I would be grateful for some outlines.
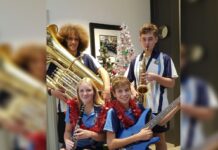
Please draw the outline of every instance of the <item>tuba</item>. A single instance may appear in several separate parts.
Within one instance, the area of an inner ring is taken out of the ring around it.
[[[76,58],[72,55],[62,46],[58,40],[58,27],[54,24],[52,24],[47,27],[47,46],[46,50],[48,54],[47,61],[48,68],[49,72],[47,70],[46,80],[48,88],[49,87],[55,89],[60,89],[58,88],[64,89],[65,93],[68,98],[71,98],[77,95],[76,88],[77,84],[82,78],[87,77],[91,78],[98,89],[99,90],[103,90],[104,85],[102,80],[88,68],[83,64],[82,64],[78,58]]]
[[[147,83],[147,80],[145,84],[143,80],[142,82],[141,75],[142,73],[146,73],[146,54],[147,56],[146,52],[148,51],[147,47],[143,53],[142,60],[140,61],[139,72],[139,84],[137,88],[138,96],[138,98],[139,102],[144,104],[145,107],[146,105],[146,95],[149,90],[149,86],[148,84],[150,83]]]
[[[23,128],[33,132],[43,130],[46,124],[46,87],[45,85],[17,67],[11,60],[10,56],[5,50],[0,47],[0,95],[1,99],[0,110],[0,120],[4,120],[0,123],[2,123],[3,127],[7,127],[7,123],[13,123],[15,126],[18,120],[24,123]]]

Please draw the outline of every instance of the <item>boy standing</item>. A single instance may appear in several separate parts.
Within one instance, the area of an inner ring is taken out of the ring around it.
[[[134,60],[132,60],[125,74],[125,76],[129,79],[130,83],[134,81],[136,89],[139,84],[145,84],[149,83],[149,90],[146,95],[146,106],[152,109],[152,113],[156,115],[168,106],[167,92],[167,88],[173,88],[175,84],[175,80],[178,76],[173,62],[170,56],[164,53],[159,51],[155,46],[158,41],[158,29],[156,25],[148,23],[149,24],[144,24],[140,31],[140,43],[143,49],[143,52],[137,56]],[[163,150],[167,149],[166,145],[164,132],[166,132],[169,128],[169,126],[159,126],[154,130],[159,133],[156,135],[159,136],[161,140],[156,145],[156,150]],[[141,74],[139,69],[141,64],[141,59],[145,59],[145,69],[147,71]],[[138,92],[132,87],[131,88],[132,92],[134,96],[138,96]],[[145,52],[145,56],[142,54]]]

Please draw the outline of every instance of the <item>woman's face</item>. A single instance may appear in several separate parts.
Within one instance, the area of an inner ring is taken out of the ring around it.
[[[78,35],[77,35],[73,33],[67,38],[67,47],[70,52],[73,53],[77,52],[77,49],[79,45],[79,39]]]
[[[79,87],[78,91],[79,95],[79,96],[81,100],[85,105],[91,103],[93,103],[94,93],[94,91],[92,85],[88,83],[82,83]]]

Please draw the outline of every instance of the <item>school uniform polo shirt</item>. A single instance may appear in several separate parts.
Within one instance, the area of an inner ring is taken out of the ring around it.
[[[172,78],[176,78],[179,76],[178,75],[176,71],[175,66],[170,56],[162,52],[160,52],[156,49],[154,49],[151,55],[151,56],[146,58],[146,72],[151,72],[159,75],[165,77]],[[147,107],[148,107],[152,109],[152,113],[158,113],[160,112],[168,106],[167,89],[166,87],[162,86],[158,83],[156,81],[152,81],[151,83],[150,81],[150,89],[147,94],[147,103],[146,101]],[[142,57],[142,53],[132,60],[127,70],[124,75],[128,78],[130,82],[134,82],[136,88],[139,84],[139,70],[140,64]]]
[[[215,93],[211,87],[204,81],[195,77],[186,76],[182,76],[181,81],[181,103],[196,106],[208,108],[216,108],[218,107],[217,100]],[[180,123],[181,129],[180,127],[181,133],[181,148],[184,149],[189,149],[198,146],[204,142],[205,136],[203,130],[203,126],[202,122],[201,122],[195,118],[191,117],[184,113],[181,113],[181,119]]]
[[[107,113],[107,116],[106,121],[104,127],[104,131],[109,131],[115,133],[116,133],[116,137],[119,137],[121,131],[125,128],[123,124],[118,118],[116,112],[113,108],[110,108]],[[132,110],[130,107],[129,109],[125,111],[125,115],[127,116],[135,122],[137,121],[133,114]],[[138,106],[141,110],[142,112],[144,111],[144,107],[140,104],[138,104]]]
[[[100,111],[100,107],[95,106],[91,113],[89,115],[84,112],[83,116],[82,117],[82,121],[84,125],[88,128],[89,128],[95,125],[96,120]],[[96,145],[97,143],[97,142],[90,138],[86,138],[88,139],[82,139],[78,140],[77,147],[78,147],[82,148],[87,146]],[[70,123],[70,110],[68,106],[67,110],[65,120],[66,123]],[[73,137],[73,132],[75,131],[72,131],[72,135]]]

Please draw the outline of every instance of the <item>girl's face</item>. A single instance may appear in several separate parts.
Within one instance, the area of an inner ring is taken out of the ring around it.
[[[91,103],[93,103],[94,95],[94,91],[92,85],[88,83],[82,83],[79,87],[78,91],[79,95],[79,96],[81,100],[84,104],[85,105]]]
[[[123,86],[115,89],[115,91],[113,93],[114,97],[116,97],[116,99],[120,102],[125,105],[128,105],[129,103],[130,97],[131,99],[131,94],[130,87],[127,85]]]
[[[77,52],[77,49],[79,45],[79,37],[73,33],[67,38],[67,46],[69,51],[73,53]]]

